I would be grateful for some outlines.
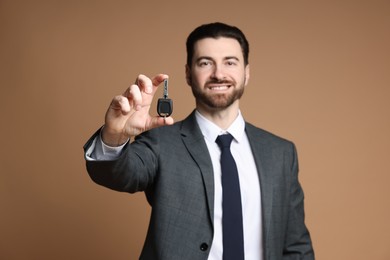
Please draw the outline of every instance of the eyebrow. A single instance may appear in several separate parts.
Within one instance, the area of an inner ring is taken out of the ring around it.
[[[202,56],[198,58],[194,61],[196,62],[200,62],[199,61],[204,59],[207,60],[215,60],[212,57],[208,56]],[[240,61],[238,57],[234,56],[227,56],[222,60],[228,60],[233,59],[239,61]]]
[[[224,60],[228,60],[233,59],[237,61],[240,61],[238,57],[234,56],[228,56],[224,58]]]

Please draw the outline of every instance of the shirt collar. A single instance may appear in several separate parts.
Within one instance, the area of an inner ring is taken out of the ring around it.
[[[196,110],[195,114],[197,122],[204,137],[211,142],[215,142],[215,141],[218,136],[219,135],[223,134],[230,133],[238,143],[241,141],[245,133],[245,121],[240,111],[239,110],[238,115],[237,117],[230,126],[226,130],[222,129],[211,121],[206,118],[200,113]]]

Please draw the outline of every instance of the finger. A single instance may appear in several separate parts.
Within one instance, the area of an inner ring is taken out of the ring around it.
[[[171,117],[166,117],[154,116],[156,117],[152,117],[150,123],[150,128],[158,127],[166,125],[172,125],[174,123],[174,119]]]
[[[129,113],[131,109],[130,106],[128,99],[125,97],[120,95],[113,98],[115,99],[112,100],[111,107],[112,109],[121,111],[122,114],[125,115]]]
[[[138,111],[139,110],[142,108],[142,98],[141,91],[138,85],[133,84],[128,88],[124,94],[124,98],[125,96],[128,100],[130,104],[130,108],[133,108]]]
[[[137,78],[135,84],[138,85],[139,89],[144,92],[148,94],[152,93],[153,91],[153,84],[151,79],[146,76],[142,74],[139,74]]]
[[[164,80],[169,78],[169,76],[165,74],[159,74],[155,76],[152,80],[152,81],[153,86],[157,86],[156,87],[160,85]]]

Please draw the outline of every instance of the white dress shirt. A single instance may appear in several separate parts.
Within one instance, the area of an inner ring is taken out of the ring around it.
[[[227,132],[231,134],[234,138],[231,145],[231,151],[237,166],[239,176],[243,215],[244,242],[245,260],[263,260],[262,224],[261,203],[259,176],[248,138],[245,132],[245,122],[240,112],[237,118],[228,129],[223,130],[196,111],[196,119],[203,135],[210,154],[213,166],[214,176],[214,236],[209,255],[208,260],[221,260],[223,252],[222,233],[222,195],[221,172],[220,160],[221,152],[219,147],[215,141],[218,136]],[[87,160],[112,160],[119,156],[124,146],[116,147],[112,147],[108,146],[102,142],[99,136],[93,142],[86,154]]]
[[[221,260],[223,251],[222,236],[222,194],[221,171],[220,160],[221,152],[219,146],[215,141],[219,135],[227,132],[231,134],[234,138],[231,144],[231,151],[236,163],[238,170],[240,185],[243,215],[244,242],[245,260],[262,260],[263,256],[261,204],[259,176],[248,138],[245,132],[245,122],[240,112],[236,119],[228,129],[224,130],[219,127],[204,117],[198,112],[196,112],[196,117],[198,124],[205,139],[211,158],[213,166],[214,174],[214,236],[208,260]]]

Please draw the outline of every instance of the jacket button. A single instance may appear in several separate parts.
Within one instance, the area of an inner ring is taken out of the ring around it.
[[[204,243],[203,242],[200,246],[200,250],[202,251],[206,251],[208,248],[209,247],[208,244]]]

